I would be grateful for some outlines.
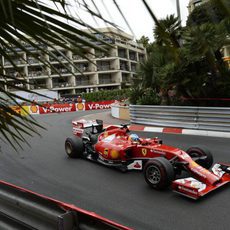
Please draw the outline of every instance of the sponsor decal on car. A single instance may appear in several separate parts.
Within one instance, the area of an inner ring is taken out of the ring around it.
[[[136,160],[134,161],[127,166],[127,167],[129,170],[132,169],[136,169],[141,170],[142,168],[142,160]]]
[[[107,158],[108,154],[109,150],[110,149],[106,148],[105,147],[103,155],[105,155]]]
[[[192,194],[196,195],[199,193],[197,192],[199,191],[195,190],[182,186],[178,186],[178,189],[188,192]]]
[[[184,187],[186,186],[197,189],[199,193],[200,192],[207,188],[206,184],[203,183],[199,181],[194,178],[190,177],[187,178],[185,178],[176,180],[177,184],[178,183],[186,185],[182,187]],[[186,187],[188,190],[189,188]],[[180,186],[182,186],[181,184]]]

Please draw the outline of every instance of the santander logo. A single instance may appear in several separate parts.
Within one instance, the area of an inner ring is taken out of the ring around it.
[[[137,169],[141,168],[141,166],[137,161],[134,166],[134,168],[139,168]]]

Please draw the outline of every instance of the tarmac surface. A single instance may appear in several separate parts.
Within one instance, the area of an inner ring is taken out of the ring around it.
[[[38,116],[34,117],[46,130],[40,130],[41,136],[26,137],[31,146],[23,145],[23,149],[19,149],[17,153],[6,143],[1,143],[0,166],[0,180],[5,181],[46,196],[71,204],[88,211],[95,213],[118,223],[137,230],[205,230],[229,230],[230,222],[226,215],[230,209],[229,194],[230,184],[213,192],[199,200],[195,201],[172,192],[170,187],[163,191],[157,191],[149,187],[146,183],[142,172],[136,171],[131,171],[124,173],[84,159],[71,159],[66,155],[64,147],[65,139],[72,135],[72,125],[70,121],[83,118],[88,119],[103,119],[105,124],[110,123],[116,124],[127,123],[127,121],[122,120],[111,117],[110,111],[92,111],[82,111],[67,113],[57,113]],[[229,139],[204,136],[179,135],[160,133],[150,133],[141,131],[137,134],[141,137],[151,138],[156,136],[163,140],[164,144],[177,147],[185,150],[192,146],[203,145],[207,146],[212,152],[214,157],[214,162],[229,162]],[[187,177],[187,174],[180,175]]]

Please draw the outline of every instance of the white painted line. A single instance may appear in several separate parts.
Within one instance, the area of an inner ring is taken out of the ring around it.
[[[217,137],[230,138],[230,133],[228,132],[211,131],[201,130],[195,130],[183,129],[182,132],[182,134],[193,135],[208,136],[213,137]]]
[[[182,134],[193,135],[209,136],[208,135],[208,131],[202,130],[197,130],[183,129],[182,132]]]
[[[144,131],[149,132],[163,132],[163,128],[157,127],[146,127],[145,126]]]

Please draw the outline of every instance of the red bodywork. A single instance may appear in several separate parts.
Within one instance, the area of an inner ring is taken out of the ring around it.
[[[230,182],[230,165],[226,164],[215,164],[212,169],[212,172],[199,165],[184,151],[178,148],[162,144],[161,140],[157,138],[141,138],[139,142],[132,142],[129,138],[129,133],[127,132],[127,128],[122,128],[119,126],[110,125],[98,136],[98,140],[94,147],[99,156],[100,159],[113,163],[120,162],[127,162],[127,169],[133,169],[142,170],[145,163],[149,160],[159,157],[163,157],[170,161],[173,165],[175,163],[183,165],[183,169],[191,174],[192,177],[174,180],[172,183],[172,188],[174,191],[194,199],[197,199],[229,182]],[[86,121],[82,120],[79,122],[73,122],[74,127],[73,130],[74,134],[81,137],[83,133],[82,129],[90,127],[96,123],[93,121]],[[227,172],[221,169],[222,166],[228,167]],[[78,131],[76,133],[76,126]]]

